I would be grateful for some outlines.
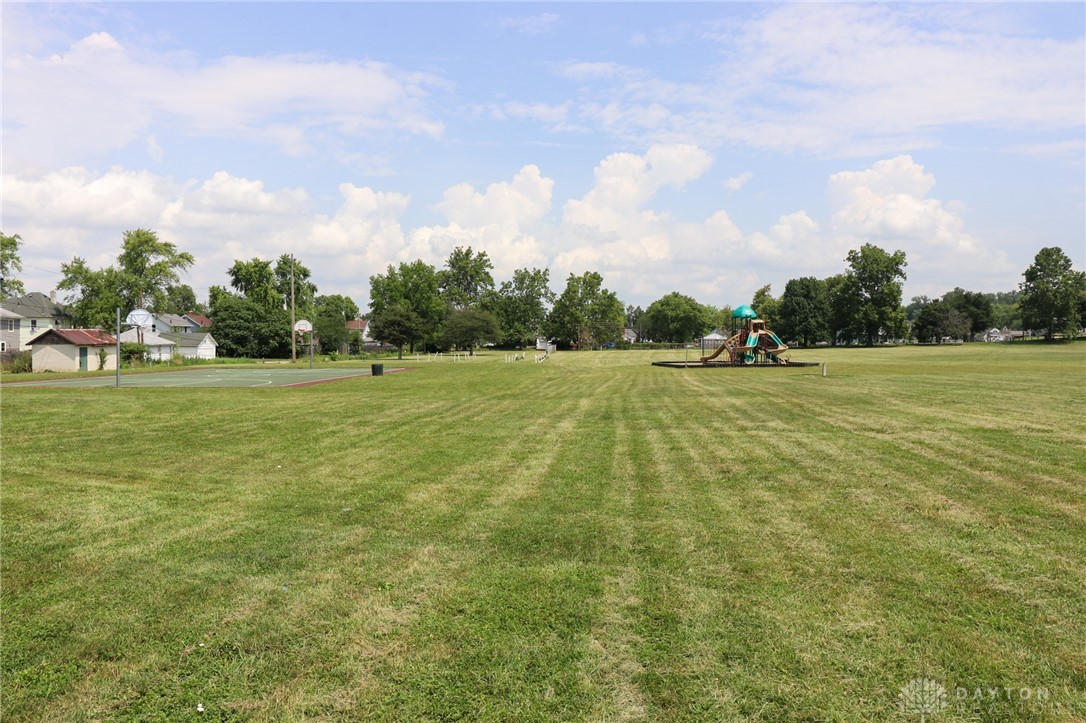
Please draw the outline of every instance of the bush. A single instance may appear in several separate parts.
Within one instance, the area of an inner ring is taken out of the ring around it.
[[[28,350],[24,351],[5,353],[0,368],[3,372],[10,373],[28,373],[32,371],[32,352]]]
[[[122,342],[121,347],[121,360],[132,366],[138,363],[142,364],[147,362],[149,357],[149,349],[147,345],[134,342]]]

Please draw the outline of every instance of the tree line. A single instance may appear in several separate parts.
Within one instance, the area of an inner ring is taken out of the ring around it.
[[[939,298],[913,297],[909,305],[902,306],[902,284],[906,279],[906,255],[899,250],[891,253],[869,243],[847,254],[848,269],[825,279],[806,277],[788,280],[779,299],[772,296],[769,284],[758,289],[749,303],[768,326],[790,343],[808,346],[820,343],[872,345],[884,340],[912,340],[939,343],[946,338],[965,339],[994,327],[1040,330],[1049,341],[1057,335],[1075,337],[1086,323],[1086,275],[1073,270],[1070,259],[1059,247],[1042,248],[1028,268],[1018,290],[995,293],[972,292],[958,287]],[[686,295],[673,291],[649,305],[647,309],[627,307],[627,325],[638,330],[640,338],[666,342],[683,342],[700,337],[715,329],[729,330],[732,308],[707,306]]]
[[[389,265],[384,273],[370,276],[369,336],[399,349],[472,349],[484,343],[523,348],[541,335],[567,348],[594,348],[623,342],[626,327],[642,340],[681,343],[730,326],[732,309],[703,304],[675,290],[643,308],[624,305],[596,270],[569,275],[560,295],[551,290],[549,269],[523,268],[514,271],[511,279],[496,285],[491,261],[485,252],[457,246],[439,269],[421,260]],[[1056,246],[1039,250],[1017,290],[992,294],[956,288],[938,298],[914,297],[908,305],[901,303],[907,265],[905,253],[866,244],[847,253],[845,271],[824,279],[809,276],[788,280],[779,299],[767,284],[755,292],[749,305],[787,342],[808,346],[820,343],[873,345],[885,340],[914,339],[923,342],[969,337],[993,327],[1010,326],[1042,330],[1047,338],[1076,335],[1086,320],[1086,274],[1074,270],[1068,256]],[[220,355],[244,357],[286,357],[292,346],[291,317],[311,319],[324,350],[359,344],[358,332],[349,331],[346,322],[361,316],[355,301],[343,295],[319,295],[310,269],[288,253],[273,260],[236,260],[227,271],[230,287],[212,286],[205,306],[179,277],[193,265],[194,257],[147,229],[125,231],[116,264],[94,270],[79,256],[61,265],[60,290],[68,291],[68,310],[77,326],[111,329],[118,309],[146,308],[157,313],[203,313],[213,318]],[[0,234],[0,288],[5,298],[24,292],[14,272],[21,269],[18,252],[21,237]]]

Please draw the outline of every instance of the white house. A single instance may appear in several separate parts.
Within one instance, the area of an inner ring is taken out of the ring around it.
[[[55,302],[55,291],[48,296],[39,292],[32,292],[21,297],[12,298],[0,302],[0,307],[21,317],[18,324],[19,338],[18,348],[13,350],[29,350],[29,341],[49,328],[70,328],[69,316],[63,306]],[[6,330],[8,323],[6,318],[3,323]]]
[[[355,331],[359,332],[362,344],[370,344],[375,343],[369,333],[369,320],[365,319],[355,319],[346,321],[348,331]]]
[[[177,352],[186,358],[203,359],[215,359],[217,355],[217,343],[209,332],[203,331],[191,333],[160,333],[159,336],[175,344]]]
[[[5,308],[0,307],[0,353],[20,351],[20,334],[23,317],[16,313]]]
[[[90,371],[102,369],[115,370],[117,367],[116,338],[98,329],[64,329],[50,328],[27,342],[32,351],[32,367],[34,371]]]
[[[133,328],[121,332],[120,339],[122,343],[142,343],[148,348],[148,358],[153,361],[170,361],[177,348],[175,342],[162,336],[159,332],[148,330],[142,330],[142,342],[140,330]]]
[[[170,333],[193,333],[201,331],[201,324],[187,316],[165,313],[153,314],[151,326],[151,331]]]

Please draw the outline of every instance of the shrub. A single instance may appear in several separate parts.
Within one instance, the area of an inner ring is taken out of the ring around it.
[[[121,347],[121,359],[125,362],[132,366],[138,363],[146,363],[149,357],[149,349],[147,345],[134,342],[122,342]]]
[[[5,353],[3,358],[2,369],[4,372],[15,373],[28,373],[32,371],[32,352],[28,350],[9,353]]]

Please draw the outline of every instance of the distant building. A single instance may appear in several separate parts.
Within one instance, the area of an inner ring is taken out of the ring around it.
[[[29,349],[29,342],[45,330],[52,328],[71,328],[71,318],[64,306],[56,303],[54,291],[48,296],[39,292],[32,292],[23,296],[0,301],[0,307],[19,316],[17,327],[19,336],[16,351]],[[3,323],[4,329],[8,328],[8,320],[15,321],[9,317]]]
[[[50,328],[39,334],[27,343],[32,351],[32,367],[35,372],[54,371],[93,371],[99,369],[101,352],[104,352],[105,359],[101,369],[115,370],[117,367],[116,338],[105,332],[95,329],[68,329]]]
[[[23,318],[22,316],[5,308],[0,307],[0,353],[16,352],[20,350],[20,339],[21,325]]]
[[[213,323],[213,322],[209,317],[191,312],[189,312],[183,316],[187,320],[196,328],[191,329],[192,331],[205,330],[209,330]]]

